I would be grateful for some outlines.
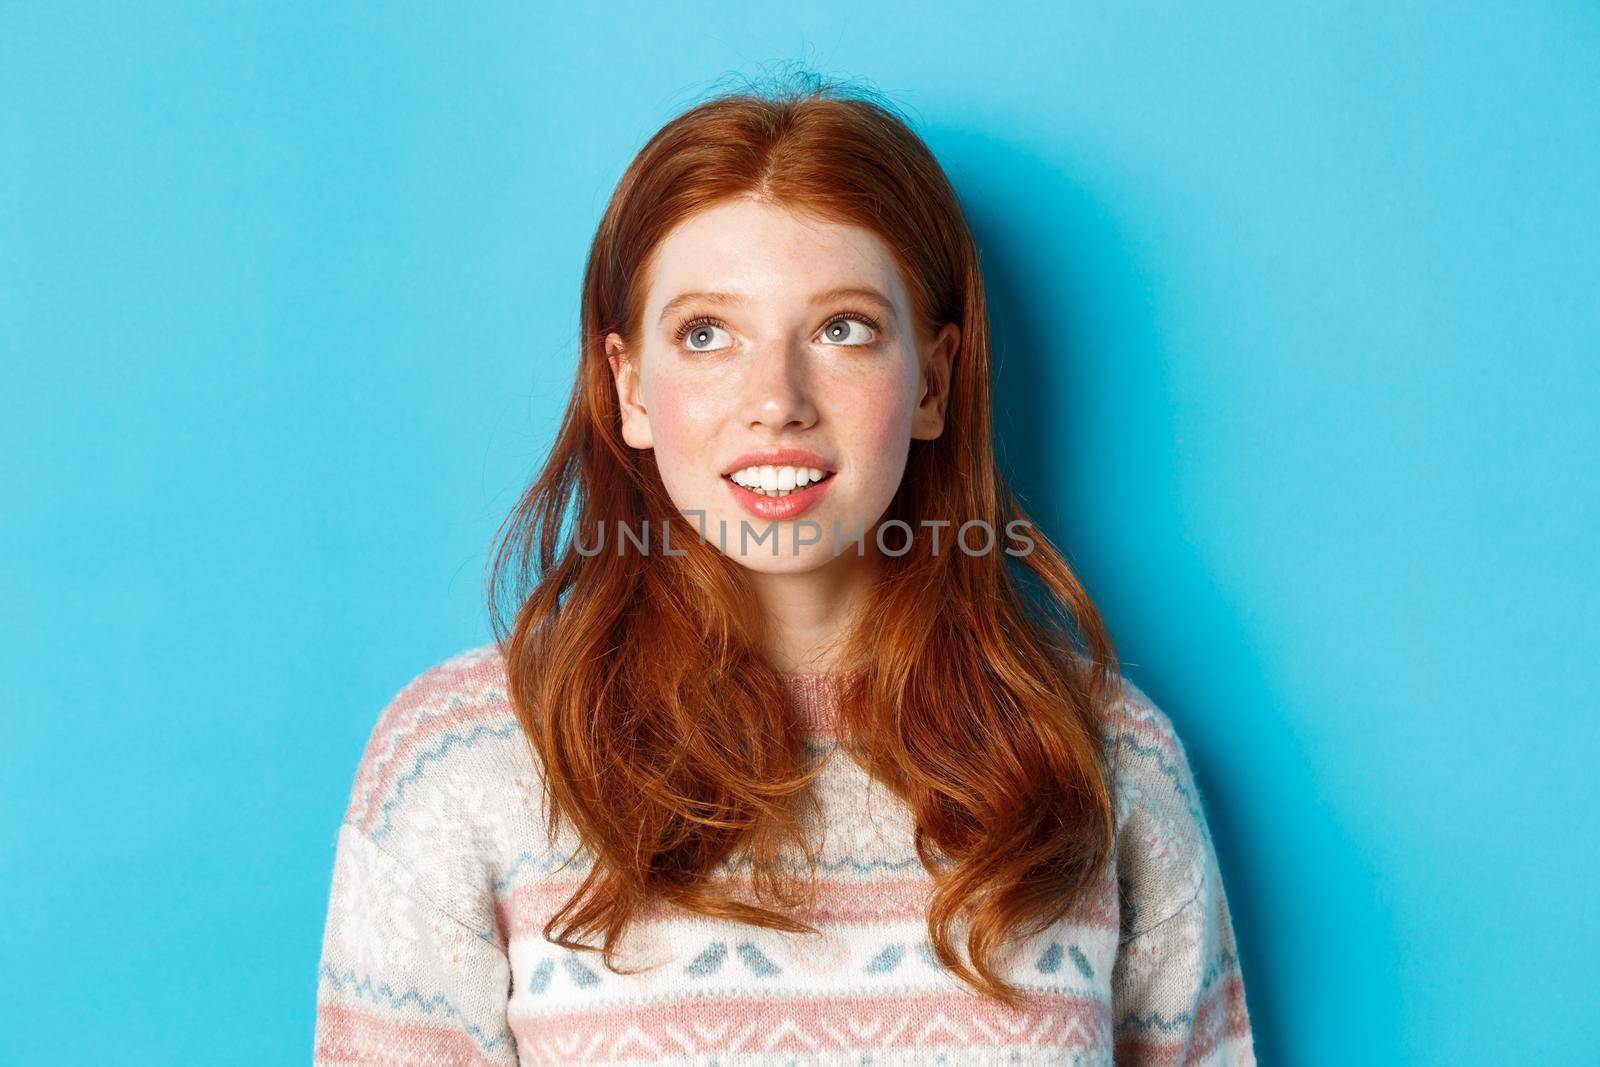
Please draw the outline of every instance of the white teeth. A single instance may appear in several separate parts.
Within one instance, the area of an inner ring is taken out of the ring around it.
[[[733,482],[759,494],[776,497],[785,495],[794,490],[825,479],[826,472],[818,468],[787,466],[762,465],[749,467],[733,472],[728,476]]]

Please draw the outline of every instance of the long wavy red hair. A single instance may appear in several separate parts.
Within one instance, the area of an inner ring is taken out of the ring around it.
[[[1008,937],[1035,934],[1067,913],[1103,876],[1115,833],[1103,714],[1120,706],[1116,653],[1093,604],[1061,554],[1035,529],[1031,554],[950,552],[949,532],[976,518],[998,533],[1025,516],[1001,479],[992,445],[990,335],[977,251],[956,196],[931,152],[894,109],[873,92],[807,77],[801,84],[727,91],[680,114],[646,142],[622,177],[596,230],[583,279],[579,372],[549,459],[500,529],[487,584],[491,619],[508,670],[509,698],[541,768],[550,831],[565,817],[595,861],[581,887],[545,927],[545,938],[571,949],[599,950],[611,970],[620,935],[647,902],[664,901],[696,913],[793,932],[814,929],[793,909],[815,903],[809,879],[795,879],[785,861],[797,849],[814,868],[803,808],[819,766],[806,755],[803,724],[783,717],[783,681],[761,654],[765,622],[743,568],[703,540],[666,494],[651,451],[628,448],[602,339],[611,331],[638,337],[649,257],[676,223],[725,198],[746,196],[876,231],[894,252],[925,338],[947,321],[961,327],[943,434],[912,442],[904,479],[888,515],[912,526],[912,550],[887,558],[860,622],[840,637],[840,745],[910,808],[918,856],[934,880],[927,925],[937,959],[970,987],[1014,1007],[1024,994],[1001,980],[994,958]],[[575,535],[671,523],[674,552],[578,553]],[[749,866],[753,900],[715,868]],[[924,520],[946,520],[944,552],[931,552]],[[967,961],[953,947],[955,925],[965,918]],[[500,604],[516,606],[509,625]]]

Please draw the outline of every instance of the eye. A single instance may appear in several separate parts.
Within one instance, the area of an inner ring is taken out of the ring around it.
[[[726,331],[718,320],[704,316],[689,319],[675,330],[674,338],[677,343],[687,346],[691,351],[700,352],[714,351],[727,346],[709,344],[719,332],[726,338]]]
[[[870,316],[862,313],[851,312],[842,314],[829,321],[824,327],[821,335],[827,342],[847,347],[865,346],[875,340],[879,326],[877,321]]]

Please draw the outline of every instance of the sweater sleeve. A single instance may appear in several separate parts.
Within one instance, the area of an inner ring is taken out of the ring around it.
[[[1164,714],[1129,683],[1131,698],[1121,739],[1118,776],[1122,819],[1118,837],[1119,878],[1124,893],[1123,930],[1112,976],[1112,1007],[1116,1064],[1211,1067],[1248,1067],[1256,1062],[1230,912],[1201,798],[1184,747]]]
[[[496,939],[455,916],[424,891],[418,874],[348,821],[340,828],[320,962],[314,1041],[315,1065],[373,1064],[517,1067],[516,1049],[505,1020],[511,972],[506,953]]]

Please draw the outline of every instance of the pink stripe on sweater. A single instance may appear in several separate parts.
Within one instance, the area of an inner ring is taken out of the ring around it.
[[[1183,1067],[1204,1062],[1221,1044],[1250,1036],[1250,1031],[1241,978],[1236,972],[1209,992],[1195,1012],[1192,1026],[1176,1033],[1177,1040],[1163,1042],[1157,1033],[1123,1035],[1116,1040],[1115,1058],[1153,1067]]]
[[[488,702],[466,706],[454,711],[435,716],[406,735],[377,774],[370,793],[356,821],[347,817],[347,821],[355,821],[363,831],[370,832],[390,794],[395,779],[411,770],[417,755],[432,744],[436,738],[453,728],[463,727],[487,719],[503,717],[506,709],[501,705]]]
[[[314,1058],[316,1064],[354,1064],[402,1067],[449,1064],[465,1067],[500,1067],[502,1061],[488,1059],[473,1040],[461,1031],[390,1019],[365,1010],[323,1001],[319,1006]]]
[[[1039,995],[1028,1009],[1013,1011],[968,991],[928,993],[777,996],[724,995],[661,1003],[639,1003],[594,1010],[564,1010],[554,1019],[514,1012],[509,1019],[522,1057],[535,1064],[579,1064],[638,1058],[647,1062],[674,1055],[840,1051],[879,1049],[1040,1047],[1067,1050],[1102,1048],[1108,1043],[1109,1008],[1099,1000],[1055,994]]]
[[[452,697],[457,697],[476,672],[470,669],[438,666],[422,674],[395,697],[381,715],[370,736],[358,768],[352,790],[351,813],[370,798],[374,804],[380,803],[370,791],[378,774],[392,767],[396,737],[403,743],[415,735],[416,727],[424,711],[445,708]]]

